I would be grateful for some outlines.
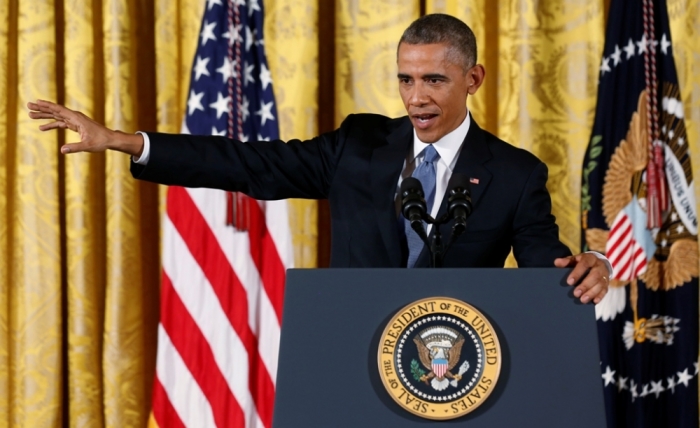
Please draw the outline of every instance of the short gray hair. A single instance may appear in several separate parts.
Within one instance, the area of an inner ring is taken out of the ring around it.
[[[477,56],[476,38],[472,30],[462,21],[452,16],[444,14],[428,14],[414,21],[404,32],[399,42],[398,47],[403,43],[416,45],[445,43],[449,46],[450,54],[455,63],[461,64],[465,72],[476,64]]]

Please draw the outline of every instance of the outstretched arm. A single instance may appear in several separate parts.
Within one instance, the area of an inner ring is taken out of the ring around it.
[[[103,152],[109,149],[126,153],[136,157],[140,156],[144,147],[143,136],[136,134],[129,134],[119,131],[112,130],[96,122],[80,112],[71,110],[65,107],[49,101],[39,100],[35,102],[30,102],[26,105],[30,108],[29,117],[33,119],[51,119],[55,121],[39,126],[40,131],[46,131],[56,129],[69,129],[79,134],[80,142],[68,144],[61,147],[61,153],[65,154],[81,152]]]

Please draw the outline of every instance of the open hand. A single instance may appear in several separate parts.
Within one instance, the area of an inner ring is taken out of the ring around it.
[[[574,296],[580,299],[581,303],[587,303],[591,301],[596,304],[600,302],[607,292],[609,284],[609,272],[606,263],[591,253],[583,253],[578,255],[555,259],[554,265],[561,268],[568,267],[574,267],[567,279],[567,283],[572,286],[578,284],[574,290]]]
[[[108,149],[118,150],[139,157],[143,148],[143,138],[139,135],[131,135],[109,129],[80,112],[71,110],[53,102],[38,99],[35,103],[30,101],[27,105],[30,110],[29,117],[33,119],[51,119],[55,121],[39,126],[40,131],[46,131],[56,129],[69,129],[79,134],[81,142],[63,145],[60,152],[64,154],[82,152],[103,152]]]

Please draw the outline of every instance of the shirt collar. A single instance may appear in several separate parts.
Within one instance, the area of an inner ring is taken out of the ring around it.
[[[470,114],[467,110],[467,115],[461,124],[454,130],[444,136],[439,140],[432,144],[440,156],[440,161],[444,162],[450,169],[452,169],[468,132],[470,125]],[[414,128],[413,156],[408,160],[414,161],[417,155],[421,153],[429,144],[420,141]]]

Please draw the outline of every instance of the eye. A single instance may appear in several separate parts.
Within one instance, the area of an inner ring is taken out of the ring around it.
[[[399,83],[402,84],[407,85],[405,84],[410,84],[411,82],[410,78],[406,77],[399,77]]]

